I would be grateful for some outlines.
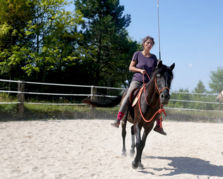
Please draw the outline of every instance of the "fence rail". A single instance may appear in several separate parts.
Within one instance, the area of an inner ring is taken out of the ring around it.
[[[62,103],[60,102],[30,102],[25,100],[25,96],[28,95],[52,96],[63,97],[92,97],[90,98],[99,97],[104,97],[111,98],[116,97],[116,95],[104,94],[99,94],[96,92],[100,89],[109,90],[118,90],[120,94],[120,92],[126,88],[120,88],[101,86],[84,85],[64,84],[54,83],[32,82],[28,81],[14,80],[0,79],[0,84],[3,83],[6,87],[5,83],[17,83],[17,90],[0,90],[0,93],[17,94],[18,101],[14,102],[8,102],[0,101],[0,104],[6,105],[7,104],[16,104],[18,105],[19,113],[23,113],[24,109],[24,104],[55,105],[86,105],[82,103],[72,102],[67,103],[67,102]],[[89,89],[89,93],[79,93],[81,94],[73,93],[69,93],[47,92],[42,92],[26,91],[25,88],[25,84],[37,85],[46,86],[57,86],[73,88],[81,88],[79,89],[87,88]],[[180,99],[172,99],[171,97],[170,102],[175,103],[190,103],[203,104],[216,105],[220,104],[215,101],[192,100]],[[210,96],[214,98],[212,99],[215,99],[216,93],[192,93],[180,92],[174,91],[176,92],[171,92],[171,95],[179,95]],[[180,108],[166,106],[167,109],[182,110],[195,110],[200,111],[205,110],[203,109],[195,109],[188,107],[178,107]],[[205,109],[207,111],[209,109]],[[218,110],[213,110],[216,111]]]
[[[0,79],[0,82],[5,82],[20,83],[29,84],[44,85],[50,85],[57,86],[76,87],[87,88],[92,87],[99,88],[108,89],[112,89],[123,90],[124,88],[109,87],[103,86],[86,85],[81,85],[67,84],[55,83],[51,83],[35,82],[26,81],[16,80],[12,80]]]

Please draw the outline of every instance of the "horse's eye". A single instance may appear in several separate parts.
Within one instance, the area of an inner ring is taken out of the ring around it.
[[[158,77],[162,76],[160,74],[156,74],[156,77],[160,78]]]

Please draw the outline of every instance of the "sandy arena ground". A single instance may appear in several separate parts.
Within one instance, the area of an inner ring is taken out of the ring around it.
[[[153,131],[148,137],[142,158],[145,169],[132,169],[131,164],[133,157],[129,155],[130,143],[130,125],[128,125],[127,144],[127,157],[121,156],[122,141],[121,136],[121,129],[116,129],[111,126],[111,120],[50,120],[52,121],[0,122],[0,179],[88,179],[92,178],[99,179],[106,179],[121,178],[119,179],[169,178],[184,179],[223,178],[223,123],[203,123],[181,122],[164,122],[164,127],[168,135],[163,136]]]

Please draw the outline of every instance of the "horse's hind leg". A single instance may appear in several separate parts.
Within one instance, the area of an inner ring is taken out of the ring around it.
[[[122,125],[122,136],[123,142],[122,155],[126,156],[126,147],[125,142],[126,134],[126,130],[127,118],[126,116],[123,120]]]
[[[131,141],[132,141],[130,153],[132,157],[135,153],[135,145],[136,147],[135,142],[135,132],[134,125],[132,125],[131,130]]]

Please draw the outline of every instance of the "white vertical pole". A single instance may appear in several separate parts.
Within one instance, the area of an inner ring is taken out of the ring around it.
[[[160,24],[159,11],[159,0],[157,0],[157,10],[158,24],[158,36],[159,50],[159,60],[161,60],[161,55],[160,42]]]

